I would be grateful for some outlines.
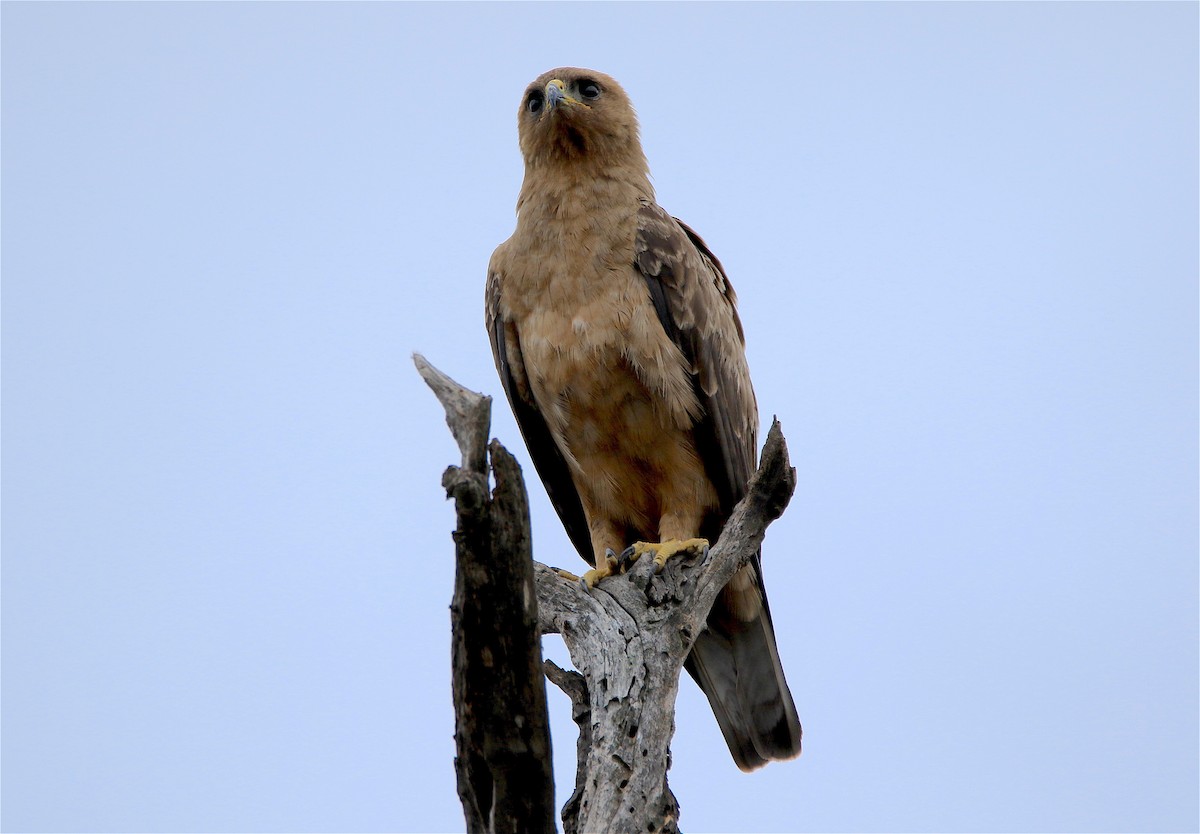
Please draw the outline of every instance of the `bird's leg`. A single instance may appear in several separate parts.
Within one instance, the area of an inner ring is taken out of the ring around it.
[[[591,589],[608,576],[622,572],[614,547],[619,547],[623,544],[618,526],[615,521],[602,512],[597,511],[593,508],[589,494],[580,494],[588,520],[589,535],[592,543],[594,568],[586,572],[578,579],[586,589]]]

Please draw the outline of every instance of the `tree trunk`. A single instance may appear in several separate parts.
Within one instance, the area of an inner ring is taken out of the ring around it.
[[[530,543],[527,497],[518,464],[497,441],[484,450],[490,421],[490,399],[463,389],[419,357],[415,357],[420,373],[441,400],[462,455],[462,465],[449,467],[442,478],[448,497],[455,498],[458,524],[455,534],[457,569],[451,613],[452,635],[452,686],[456,719],[456,773],[468,831],[472,834],[554,834],[554,793],[551,751]],[[489,496],[487,463],[489,459],[496,486]]]

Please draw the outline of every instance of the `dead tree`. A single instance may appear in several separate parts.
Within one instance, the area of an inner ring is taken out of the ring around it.
[[[447,468],[442,483],[456,502],[458,527],[455,533],[457,569],[452,616],[458,788],[469,832],[554,832],[553,789],[543,673],[568,694],[579,731],[576,788],[562,810],[564,832],[677,832],[679,807],[667,783],[676,697],[681,669],[719,591],[759,548],[767,525],[782,514],[794,490],[795,476],[778,421],[773,423],[746,497],[736,506],[718,541],[708,551],[679,554],[658,572],[651,558],[643,557],[626,572],[589,589],[532,560],[527,500],[519,465],[496,439],[487,446],[491,399],[463,388],[415,355],[418,370],[441,401],[462,455],[462,466]],[[577,673],[540,659],[540,634],[561,633]],[[488,491],[489,461],[495,487]]]

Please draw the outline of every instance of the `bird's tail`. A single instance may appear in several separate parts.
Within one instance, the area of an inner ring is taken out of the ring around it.
[[[764,593],[757,615],[748,619],[729,616],[730,608],[738,605],[722,599],[734,589],[726,587],[709,617],[709,628],[699,635],[685,666],[707,696],[722,732],[738,767],[744,771],[751,771],[773,760],[793,758],[801,753],[801,727],[779,658],[770,614]],[[764,591],[761,581],[755,581],[756,591]]]

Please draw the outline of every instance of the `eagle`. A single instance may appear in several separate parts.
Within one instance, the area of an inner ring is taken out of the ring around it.
[[[593,566],[582,578],[592,588],[633,555],[651,552],[660,566],[672,554],[716,540],[755,469],[758,417],[734,291],[721,264],[695,231],[657,206],[635,112],[628,95],[612,77],[591,70],[559,67],[536,78],[524,91],[518,113],[519,146],[525,163],[514,234],[494,251],[487,271],[485,317],[498,374],[536,469],[575,549]],[[737,766],[746,771],[801,753],[801,728],[778,654],[758,553],[740,570],[720,593],[685,665],[706,695]]]

